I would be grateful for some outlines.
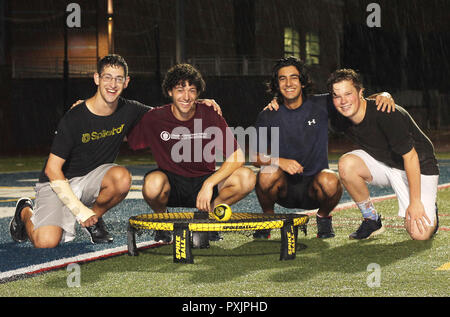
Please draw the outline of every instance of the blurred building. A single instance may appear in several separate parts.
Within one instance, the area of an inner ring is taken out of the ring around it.
[[[391,91],[396,99],[418,107],[417,113],[424,125],[440,127],[449,124],[449,82],[444,79],[450,67],[447,54],[450,47],[448,14],[450,6],[448,0],[412,1],[387,0],[377,1],[381,8],[381,28],[372,28],[367,25],[367,5],[374,1],[362,0],[77,0],[0,0],[0,73],[2,84],[0,91],[0,121],[3,127],[0,150],[31,148],[48,146],[58,120],[74,101],[88,97],[96,91],[91,79],[98,59],[109,53],[116,53],[124,56],[128,62],[132,81],[124,96],[153,105],[163,103],[160,88],[160,81],[166,70],[177,62],[188,62],[198,67],[207,79],[207,90],[204,96],[216,99],[221,105],[230,125],[251,126],[257,114],[270,98],[265,92],[264,82],[269,78],[273,63],[281,57],[292,55],[302,58],[309,66],[319,92],[325,92],[325,82],[330,72],[340,67],[352,67],[361,71],[369,91]],[[78,7],[80,26],[68,27],[67,20],[75,20]]]
[[[315,0],[298,1],[294,0],[140,0],[78,0],[81,12],[81,27],[64,28],[66,6],[74,1],[48,0],[9,0],[4,7],[8,35],[5,41],[7,63],[11,63],[13,78],[56,77],[63,75],[64,46],[65,30],[67,34],[69,69],[71,77],[90,76],[95,69],[96,59],[110,53],[117,53],[126,57],[133,75],[154,75],[159,71],[163,73],[178,60],[196,64],[206,76],[236,76],[269,75],[273,61],[285,55],[294,55],[302,58],[310,64],[319,78],[338,66],[340,58],[340,46],[343,30],[343,1]]]

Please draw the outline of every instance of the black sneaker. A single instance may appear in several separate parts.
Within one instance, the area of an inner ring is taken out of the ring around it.
[[[271,231],[270,229],[264,229],[262,230],[258,230],[254,232],[253,237],[255,239],[270,239],[270,235]]]
[[[21,218],[21,212],[24,207],[28,207],[32,208],[32,203],[31,199],[26,197],[18,199],[16,205],[15,213],[10,223],[10,234],[13,240],[20,243],[25,242],[28,238],[26,230],[25,225]]]
[[[171,232],[167,231],[159,230],[155,230],[155,232],[154,241],[157,242],[169,243],[172,241],[172,237]]]
[[[366,239],[379,234],[384,233],[385,229],[382,224],[381,219],[381,215],[379,215],[377,220],[376,221],[368,218],[365,218],[360,226],[357,231],[349,235],[350,240],[351,239]]]
[[[91,241],[92,243],[96,244],[105,243],[109,243],[113,241],[113,239],[106,229],[106,226],[102,218],[98,218],[98,222],[94,225],[89,227],[84,228],[86,232],[90,235]]]
[[[335,237],[335,234],[332,225],[332,216],[324,217],[320,217],[316,215],[317,231],[317,238],[322,238],[322,239]]]

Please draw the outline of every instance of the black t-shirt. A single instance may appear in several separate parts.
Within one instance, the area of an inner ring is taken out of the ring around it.
[[[267,153],[269,148],[271,148],[272,155],[295,160],[303,166],[304,170],[303,175],[312,176],[329,167],[328,160],[328,134],[329,120],[336,111],[329,94],[309,96],[299,108],[292,110],[283,105],[281,105],[278,111],[272,111],[266,110],[259,113],[256,123],[258,142],[254,145],[258,153]],[[273,135],[273,128],[278,129],[278,135]],[[274,153],[274,146],[278,147],[279,153]]]
[[[94,114],[89,110],[84,102],[69,110],[59,122],[51,148],[51,153],[66,160],[62,169],[64,174],[67,179],[85,175],[99,166],[103,164],[114,162],[119,152],[122,143],[125,137],[131,129],[151,107],[146,106],[136,101],[129,100],[119,97],[118,106],[115,112],[108,116],[99,116]],[[39,182],[45,182],[49,181],[44,171],[46,162],[39,178]]]
[[[362,149],[368,153],[377,160],[382,162],[391,167],[404,170],[404,165],[402,156],[410,151],[414,147],[418,155],[420,164],[421,174],[428,175],[439,175],[439,170],[432,143],[429,139],[421,130],[406,110],[400,106],[396,106],[396,111],[389,113],[377,111],[374,101],[367,100],[366,114],[362,122],[356,125],[343,116],[339,115],[331,121],[333,129],[339,132],[343,132]]]

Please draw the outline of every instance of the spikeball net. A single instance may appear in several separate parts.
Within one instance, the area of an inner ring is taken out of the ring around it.
[[[297,238],[299,227],[306,234],[306,227],[309,220],[308,215],[302,214],[289,214],[283,213],[277,214],[243,213],[233,212],[229,221],[217,221],[212,213],[202,212],[191,212],[150,213],[130,217],[128,227],[128,254],[135,257],[139,254],[136,244],[136,233],[147,230],[162,231],[168,231],[173,232],[173,260],[177,263],[193,263],[192,247],[197,247],[204,248],[209,246],[208,232],[251,232],[270,229],[281,229],[281,241],[280,260],[287,260],[294,259],[296,255]],[[200,242],[194,241],[200,237]]]

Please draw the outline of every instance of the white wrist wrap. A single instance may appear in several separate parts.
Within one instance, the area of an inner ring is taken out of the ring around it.
[[[73,192],[67,179],[65,180],[55,180],[50,182],[50,186],[60,199],[68,208],[75,216],[79,221],[83,222],[96,214],[92,210],[88,208],[77,198]]]

